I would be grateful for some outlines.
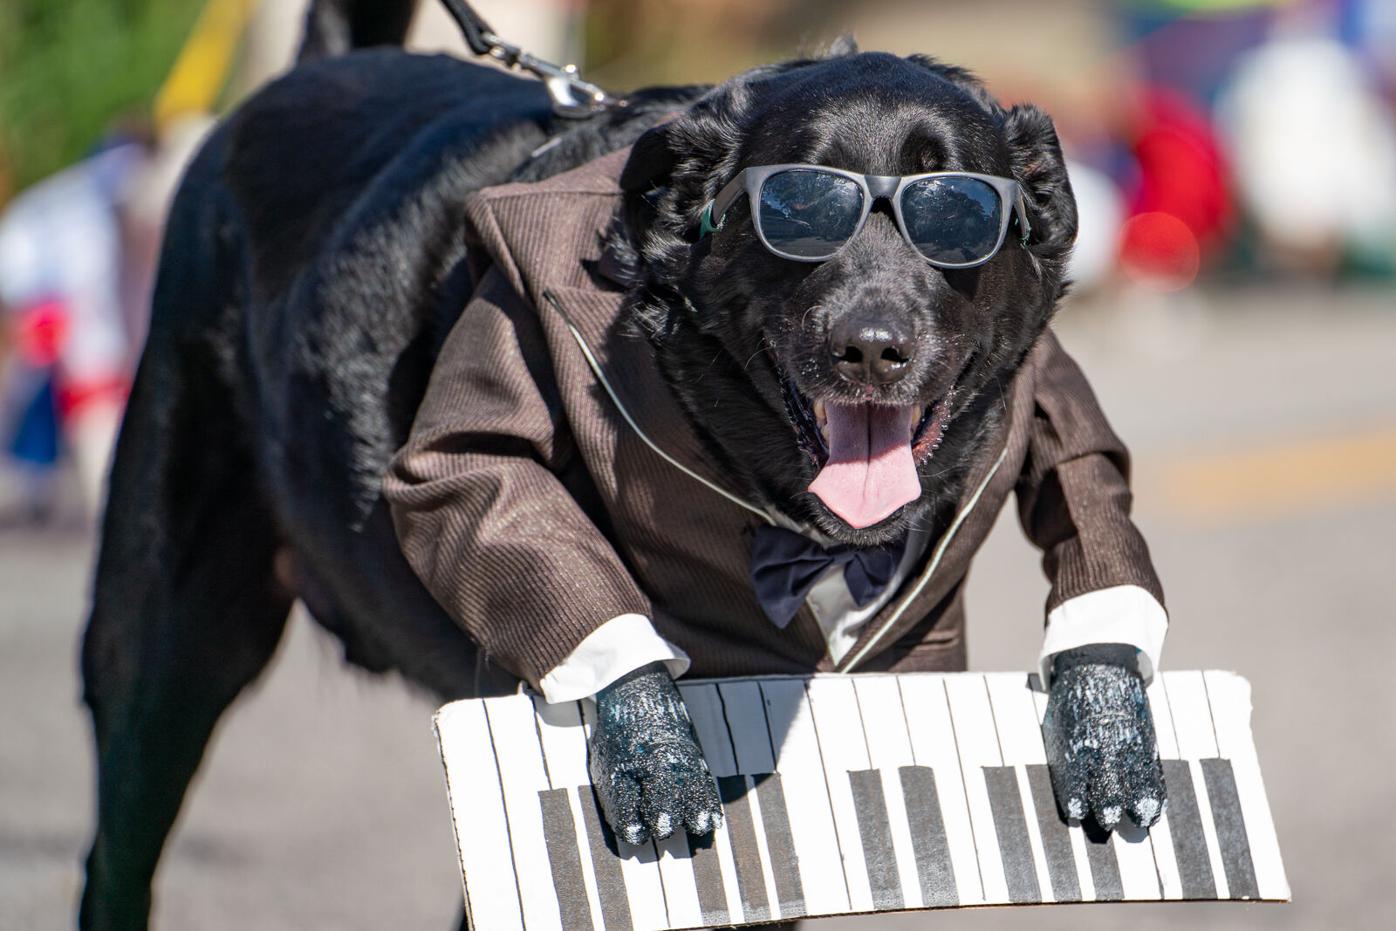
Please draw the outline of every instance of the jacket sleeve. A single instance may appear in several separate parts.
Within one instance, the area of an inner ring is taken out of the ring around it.
[[[1043,567],[1051,586],[1047,602],[1047,627],[1042,654],[1043,680],[1048,681],[1052,657],[1062,651],[1091,643],[1130,643],[1140,650],[1141,670],[1149,680],[1157,666],[1167,626],[1162,590],[1144,539],[1130,517],[1129,453],[1109,425],[1082,372],[1049,329],[1039,347],[1033,418],[1030,428],[1026,461],[1017,488],[1020,521],[1028,538],[1043,551]]]
[[[498,664],[540,689],[544,677],[572,654],[587,655],[598,638],[587,638],[612,619],[635,616],[647,627],[651,606],[606,538],[580,508],[559,477],[578,455],[564,416],[538,315],[497,273],[492,271],[485,278],[444,344],[406,445],[395,455],[383,484],[403,553],[432,594]]]

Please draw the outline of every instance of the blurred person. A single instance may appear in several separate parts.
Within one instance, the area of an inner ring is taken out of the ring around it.
[[[3,385],[5,404],[0,409],[0,431],[9,431],[9,451],[19,473],[18,502],[8,506],[30,521],[54,511],[58,468],[65,454],[75,466],[85,519],[93,520],[101,508],[107,467],[145,329],[157,255],[168,208],[185,167],[214,124],[213,115],[256,3],[252,0],[209,0],[152,104],[152,119],[125,117],[91,157],[31,187],[12,202],[0,222],[0,306],[8,307],[15,350]]]
[[[6,396],[9,402],[11,450],[29,476],[21,485],[21,507],[39,516],[52,509],[53,472],[63,451],[76,467],[86,516],[94,517],[101,505],[101,488],[129,382],[133,354],[122,306],[122,250],[119,211],[126,184],[145,162],[148,149],[141,142],[116,139],[89,158],[29,188],[12,201],[0,220],[0,305],[7,306],[16,349],[7,373]]]
[[[1218,138],[1204,110],[1181,93],[1161,86],[1146,86],[1137,91],[1127,121],[1128,144],[1135,168],[1127,197],[1128,205],[1120,249],[1124,270],[1129,277],[1156,289],[1173,291],[1194,282],[1206,258],[1220,253],[1229,240],[1233,216],[1229,169]]]
[[[1329,26],[1320,17],[1300,11],[1279,21],[1271,40],[1238,60],[1231,81],[1218,102],[1217,116],[1237,171],[1237,189],[1265,244],[1267,258],[1279,266],[1332,277],[1353,257],[1382,257],[1389,269],[1396,249],[1396,139],[1391,114],[1379,97],[1371,73],[1365,70],[1354,52],[1327,31]]]
[[[14,499],[0,503],[0,525],[44,523],[52,509],[59,452],[58,413],[54,398],[51,371],[53,338],[66,319],[52,305],[27,308],[23,312],[0,305],[0,384],[5,390],[0,396],[0,425],[9,426],[3,449],[10,459],[5,476],[9,481],[0,491]]]

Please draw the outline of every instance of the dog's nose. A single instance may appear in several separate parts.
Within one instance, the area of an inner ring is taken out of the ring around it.
[[[909,369],[913,350],[913,339],[896,325],[881,321],[872,321],[855,314],[835,322],[829,332],[829,348],[835,370],[846,380],[860,385],[873,386],[889,385],[901,379]]]

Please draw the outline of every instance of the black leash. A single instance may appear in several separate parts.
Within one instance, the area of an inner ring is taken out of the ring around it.
[[[586,118],[619,102],[597,86],[580,78],[575,64],[560,66],[543,60],[500,38],[470,5],[462,0],[442,0],[445,8],[460,28],[471,51],[478,56],[493,58],[511,69],[515,68],[531,73],[542,80],[552,101],[554,112],[565,118]]]

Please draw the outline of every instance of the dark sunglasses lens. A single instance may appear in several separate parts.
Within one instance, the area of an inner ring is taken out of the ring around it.
[[[778,173],[765,180],[760,191],[758,217],[759,227],[767,242],[778,251],[799,258],[820,259],[829,257],[850,239],[856,230],[863,209],[863,196],[861,186],[849,178],[821,171],[797,169]]]
[[[998,242],[1003,216],[1002,199],[996,189],[980,179],[958,177],[927,178],[907,185],[902,196],[901,211],[908,235],[914,246],[930,261],[958,265],[984,261],[991,256]]]

